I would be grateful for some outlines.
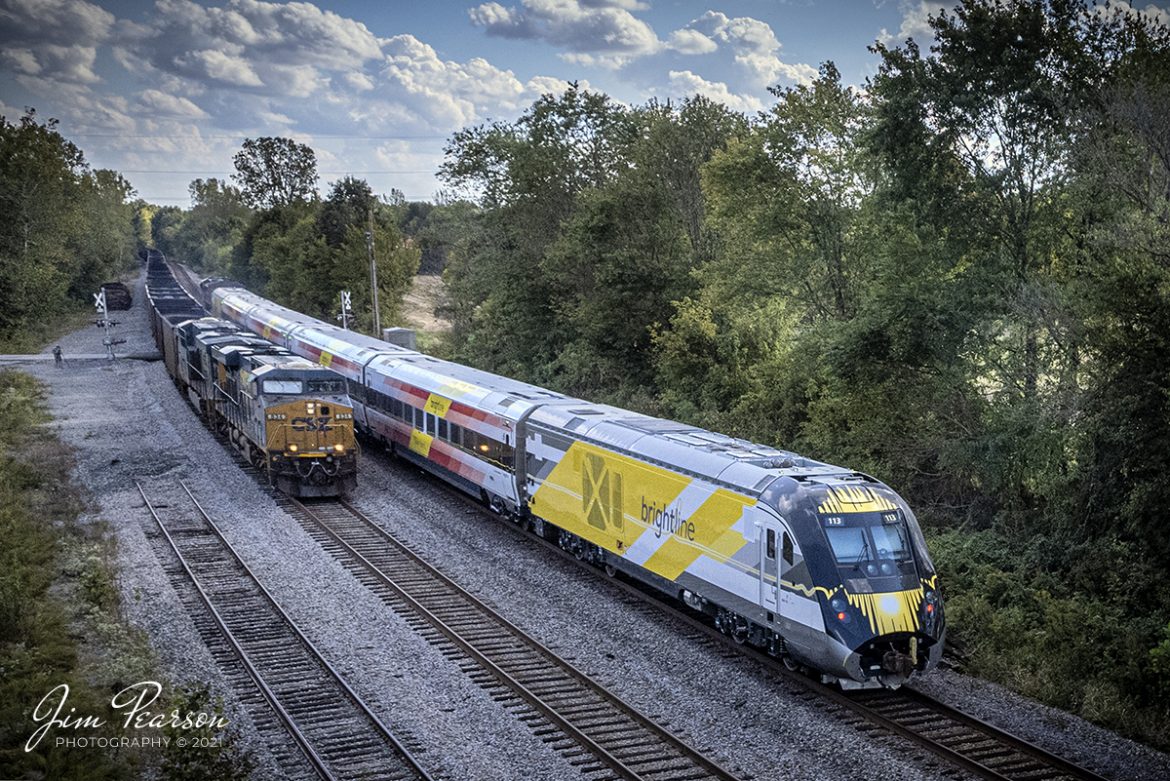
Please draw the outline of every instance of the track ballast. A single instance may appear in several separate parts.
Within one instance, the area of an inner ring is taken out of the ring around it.
[[[579,766],[591,779],[618,778],[633,781],[696,781],[703,779],[730,781],[738,777],[583,673],[462,588],[347,502],[332,500],[305,503],[282,495],[276,499],[331,554],[426,638],[448,656],[547,743]]]
[[[325,779],[359,779],[371,781],[430,781],[431,777],[411,753],[326,660],[259,581],[220,532],[184,482],[151,481],[149,488],[135,481],[149,513],[178,562],[169,574],[186,578],[195,588],[221,635],[318,776]]]

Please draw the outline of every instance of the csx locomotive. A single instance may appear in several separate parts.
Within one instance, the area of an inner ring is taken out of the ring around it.
[[[894,686],[939,663],[946,628],[937,577],[913,511],[892,489],[872,477],[778,449],[564,395],[398,347],[327,324],[272,303],[241,288],[219,284],[205,288],[213,312],[345,377],[357,427],[403,456],[611,574],[620,571],[665,592],[709,616],[723,632],[839,681],[844,688]]]
[[[265,471],[274,486],[291,495],[305,497],[348,495],[356,486],[358,450],[354,430],[353,410],[341,377],[229,322],[206,316],[206,310],[177,283],[164,259],[157,253],[148,258],[147,294],[151,309],[152,329],[169,374],[212,427],[224,435],[254,466]]]

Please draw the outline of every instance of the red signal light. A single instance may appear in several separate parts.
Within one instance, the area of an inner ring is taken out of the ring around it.
[[[846,619],[846,613],[844,612],[838,612],[837,615],[838,620],[843,621]]]

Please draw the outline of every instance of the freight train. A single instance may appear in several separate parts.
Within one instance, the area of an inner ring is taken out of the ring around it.
[[[894,687],[939,663],[944,645],[945,619],[937,575],[912,509],[888,486],[870,476],[779,449],[565,395],[402,348],[316,320],[217,279],[202,286],[208,307],[216,314],[345,378],[357,429],[492,508],[613,575],[620,571],[706,614],[720,630],[741,642],[762,647],[794,666],[804,665],[845,688]]]
[[[183,289],[160,253],[152,251],[147,260],[147,292],[153,334],[169,374],[210,426],[222,434],[253,466],[264,471],[272,485],[284,492],[297,497],[345,496],[356,488],[358,451],[354,427],[354,410],[346,392],[346,382],[335,373],[226,321],[208,316],[207,310]]]

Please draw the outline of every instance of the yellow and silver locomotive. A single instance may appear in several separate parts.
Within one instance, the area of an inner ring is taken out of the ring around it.
[[[161,255],[149,258],[147,294],[152,303],[152,328],[170,375],[204,418],[256,467],[265,471],[273,485],[292,496],[313,497],[347,495],[356,487],[358,449],[354,431],[353,409],[341,376],[293,354],[226,321],[204,316],[206,311],[179,286]]]

